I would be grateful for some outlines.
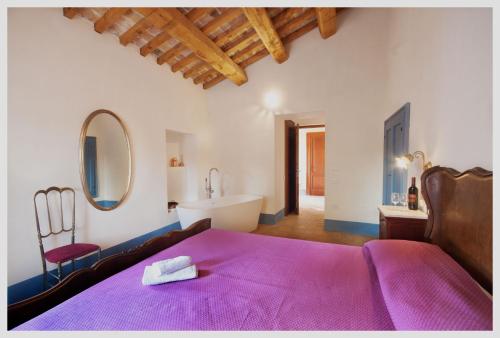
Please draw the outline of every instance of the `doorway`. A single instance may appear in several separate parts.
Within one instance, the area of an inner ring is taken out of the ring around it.
[[[285,120],[285,211],[285,215],[292,214],[298,214],[304,211],[307,212],[324,213],[325,197],[325,125],[300,125],[291,120]]]

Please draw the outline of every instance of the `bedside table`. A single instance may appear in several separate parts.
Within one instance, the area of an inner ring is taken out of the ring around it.
[[[428,215],[424,212],[420,210],[410,210],[406,207],[402,206],[393,206],[383,205],[378,207],[380,215],[379,232],[379,239],[401,239],[419,241],[424,241],[424,236]]]

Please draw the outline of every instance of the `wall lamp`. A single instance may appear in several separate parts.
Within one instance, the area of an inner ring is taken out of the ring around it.
[[[403,168],[407,168],[407,166],[411,161],[412,163],[415,158],[422,158],[423,170],[426,170],[432,167],[432,163],[430,161],[426,162],[425,158],[425,154],[421,151],[416,151],[412,154],[408,153],[400,157],[397,157],[396,160],[398,167]]]

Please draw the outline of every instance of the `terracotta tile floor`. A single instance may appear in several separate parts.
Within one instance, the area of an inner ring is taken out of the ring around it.
[[[372,237],[339,232],[324,231],[324,212],[319,210],[311,209],[301,209],[299,215],[290,214],[274,225],[267,225],[259,224],[258,228],[253,233],[263,234],[273,236],[308,240],[315,241],[354,245],[361,245],[367,241],[375,238]]]

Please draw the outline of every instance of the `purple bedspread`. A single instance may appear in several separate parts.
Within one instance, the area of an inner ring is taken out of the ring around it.
[[[384,298],[394,285],[386,286],[391,273],[389,268],[377,269],[387,254],[381,250],[351,246],[321,243],[210,229],[159,253],[99,283],[48,311],[16,328],[18,330],[392,330],[397,328],[412,329],[405,321],[415,321],[402,314],[400,318],[393,314],[404,310],[407,302],[417,307],[412,301],[431,295],[427,289],[421,296],[422,290],[409,288],[401,305],[391,298],[389,302]],[[425,320],[419,319],[419,329],[491,329],[491,302],[475,284],[466,283],[468,295],[480,299],[470,304],[452,301],[447,303],[452,309],[457,304],[465,311],[446,317],[435,327],[432,321],[426,327]],[[158,260],[174,257],[180,255],[191,255],[199,270],[199,278],[191,280],[144,287],[141,282],[144,267]],[[463,293],[440,288],[444,293],[443,298],[459,299]],[[472,315],[473,320],[462,324],[464,315]],[[459,279],[471,278],[462,271]],[[400,297],[402,292],[395,292],[390,297]],[[376,242],[405,242],[401,241],[371,241]],[[433,306],[423,301],[422,306]],[[378,251],[372,257],[370,251]]]

